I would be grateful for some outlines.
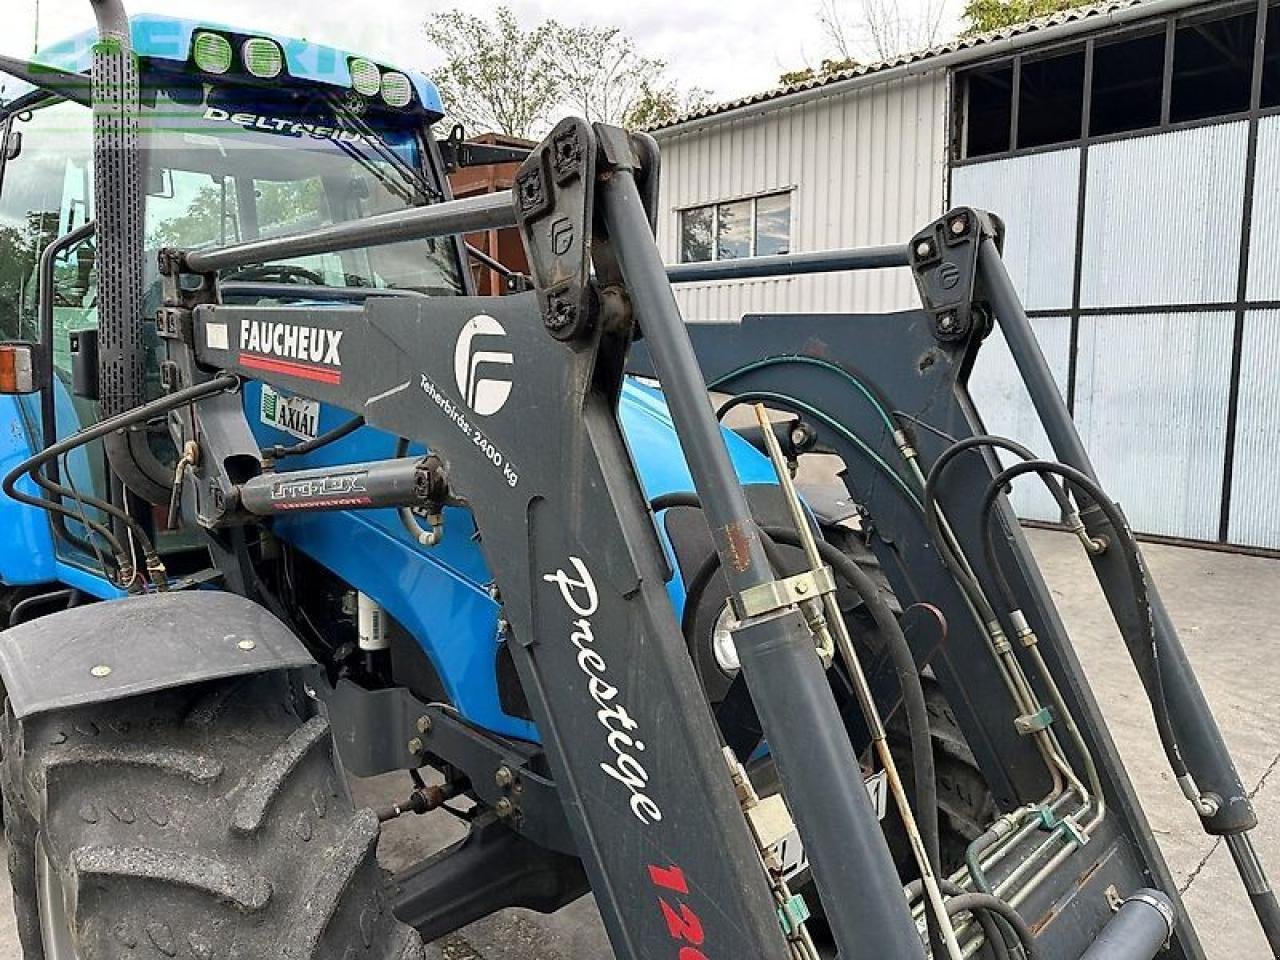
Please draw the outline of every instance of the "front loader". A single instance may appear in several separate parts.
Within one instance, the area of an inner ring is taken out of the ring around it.
[[[11,629],[0,636],[0,670],[7,696],[0,782],[22,947],[29,960],[140,956],[402,958],[506,906],[552,911],[591,891],[619,960],[747,958],[1145,960],[1204,956],[1006,497],[1008,483],[1044,481],[1093,565],[1145,688],[1172,772],[1208,832],[1225,837],[1274,953],[1280,956],[1276,901],[1248,837],[1257,820],[1121,511],[1099,486],[1000,259],[1003,225],[983,210],[955,209],[901,246],[665,268],[652,239],[660,156],[650,137],[568,118],[525,157],[513,191],[452,201],[444,173],[483,151],[432,135],[443,109],[425,78],[303,41],[156,17],[128,19],[114,0],[95,0],[100,33],[34,63],[0,61],[24,91],[4,105],[0,216],[26,215],[12,242],[20,281],[0,358],[8,430],[3,503],[15,541],[0,562]],[[922,307],[890,315],[750,316],[735,324],[684,325],[670,286],[683,280],[890,267],[913,271]],[[966,387],[977,351],[998,322],[1058,459],[985,433]],[[380,822],[435,811],[465,820],[467,838],[389,879],[375,860]],[[511,296],[474,296],[462,234],[516,226],[531,269],[507,278]],[[404,773],[407,797],[379,811],[354,809],[346,778]],[[839,456],[844,489],[838,497],[796,483],[797,465],[813,452]],[[732,430],[717,421],[745,406],[755,422]],[[39,186],[64,194],[42,209]]]

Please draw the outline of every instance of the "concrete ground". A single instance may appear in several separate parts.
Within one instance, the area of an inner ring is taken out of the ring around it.
[[[1253,834],[1264,862],[1280,878],[1280,720],[1280,634],[1269,602],[1280,594],[1280,561],[1153,544],[1144,551],[1263,822]],[[1196,820],[1168,773],[1141,688],[1076,541],[1063,534],[1034,530],[1028,534],[1148,816],[1211,960],[1262,958],[1268,955],[1224,845],[1201,834]],[[428,948],[430,960],[597,960],[611,956],[594,905],[587,897],[550,918],[515,910],[488,919]],[[378,854],[389,870],[401,869],[461,835],[460,828],[445,814],[392,821],[385,830]],[[0,870],[0,958],[17,958],[6,873]],[[372,805],[392,790],[398,796],[402,783],[381,778],[356,784],[357,799]]]

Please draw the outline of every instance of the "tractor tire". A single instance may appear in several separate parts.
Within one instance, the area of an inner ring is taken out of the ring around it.
[[[944,877],[963,867],[965,853],[970,842],[978,837],[1000,812],[938,681],[926,672],[921,677],[928,715],[935,769],[941,866]],[[914,807],[916,800],[910,743],[903,710],[899,710],[886,722],[890,748],[898,762],[909,799]],[[916,876],[917,872],[901,822],[891,809],[885,823],[891,849],[902,874],[907,877]]]
[[[286,675],[272,674],[206,684],[16,720],[6,709],[2,778],[10,867],[19,932],[26,960],[421,960],[425,954],[418,934],[395,919],[384,889],[387,878],[374,858],[380,825],[372,810],[354,810],[335,762],[327,720],[300,707]]]

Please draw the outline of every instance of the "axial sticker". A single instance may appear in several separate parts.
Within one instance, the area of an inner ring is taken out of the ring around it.
[[[313,440],[318,434],[320,404],[314,400],[281,392],[263,383],[260,404],[260,420],[265,425],[282,431],[302,440]]]

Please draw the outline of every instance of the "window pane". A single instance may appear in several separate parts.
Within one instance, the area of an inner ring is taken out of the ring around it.
[[[731,259],[751,256],[751,200],[718,205],[718,210],[717,259]]]
[[[1084,74],[1084,51],[1078,51],[1044,59],[1024,62],[1021,69],[1017,147],[1022,148],[1034,147],[1076,140],[1081,136]]]
[[[92,216],[90,110],[76,104],[62,103],[39,109],[14,122],[13,129],[23,135],[21,152],[7,163],[3,194],[0,198],[0,339],[34,339],[37,335],[37,262],[47,244],[87,222]],[[58,263],[55,273],[55,306],[87,306],[94,302],[91,263],[92,243],[74,253],[69,251]],[[60,343],[65,347],[65,331]]]
[[[1010,147],[1010,138],[1012,83],[1012,66],[1005,66],[988,70],[978,71],[969,74],[966,81],[967,99],[966,131],[964,156],[973,157],[1007,151]]]
[[[755,252],[757,256],[785,254],[790,252],[790,193],[784,193],[759,198],[756,203],[756,235]]]
[[[1256,13],[1251,13],[1205,22],[1191,23],[1178,27],[1175,40],[1170,120],[1174,122],[1209,118],[1247,110],[1249,105]]]
[[[1158,125],[1160,120],[1165,42],[1163,32],[1095,46],[1090,125],[1091,135],[1106,135]]]
[[[1262,98],[1261,105],[1265,108],[1280,106],[1280,3],[1272,3],[1268,9],[1263,75]]]
[[[712,239],[713,211],[711,207],[702,207],[683,211],[680,215],[680,262],[698,262],[712,260]]]

